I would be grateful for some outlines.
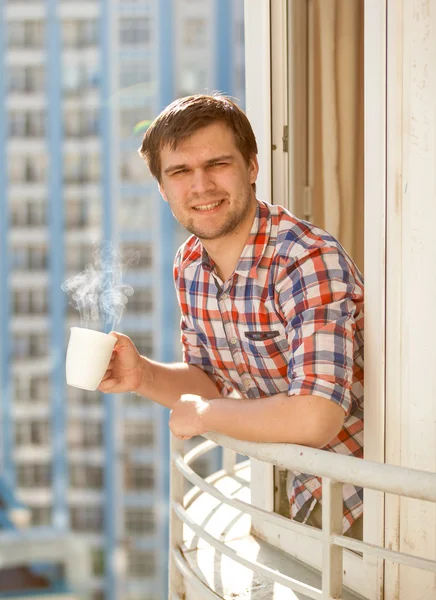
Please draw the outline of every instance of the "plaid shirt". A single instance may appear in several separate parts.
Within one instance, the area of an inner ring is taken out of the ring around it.
[[[224,398],[236,391],[241,397],[256,399],[286,392],[289,396],[311,394],[329,399],[341,406],[346,414],[342,431],[324,449],[361,458],[363,453],[363,282],[361,273],[337,240],[312,224],[298,219],[282,207],[259,201],[251,231],[234,273],[225,283],[221,281],[200,241],[192,235],[176,254],[174,269],[175,282],[182,314],[181,327],[185,362],[199,367],[212,377]],[[305,522],[322,493],[321,480],[309,474],[293,473],[288,478],[288,494],[290,502],[290,515],[293,519],[302,508]],[[363,513],[363,490],[344,484],[344,532]]]

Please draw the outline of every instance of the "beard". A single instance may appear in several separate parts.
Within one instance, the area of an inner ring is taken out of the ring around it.
[[[190,233],[194,235],[201,240],[212,240],[221,238],[236,232],[251,212],[250,207],[252,203],[251,192],[251,185],[249,190],[243,192],[235,197],[230,210],[222,221],[214,227],[208,227],[196,224],[195,217],[190,218],[183,222],[178,219],[176,214],[174,215],[185,228]],[[227,195],[217,195],[215,201],[222,200],[224,204],[229,200]],[[214,197],[210,197],[204,199],[204,203],[214,201]],[[199,199],[196,199],[197,204]]]

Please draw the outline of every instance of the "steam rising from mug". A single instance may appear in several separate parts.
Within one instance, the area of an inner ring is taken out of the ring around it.
[[[61,287],[63,291],[71,295],[72,300],[71,304],[80,312],[81,327],[88,327],[89,321],[103,320],[106,325],[110,325],[111,329],[120,321],[129,297],[135,292],[132,287],[122,283],[123,272],[130,266],[136,266],[139,262],[140,255],[139,251],[129,250],[124,261],[119,257],[119,253],[113,248],[111,242],[104,242],[94,247],[93,256],[93,263],[87,265],[84,271],[66,280]]]

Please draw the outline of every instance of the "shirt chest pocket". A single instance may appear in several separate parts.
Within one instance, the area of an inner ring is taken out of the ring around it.
[[[281,354],[286,358],[289,354],[289,346],[286,334],[284,329],[281,325],[264,328],[253,326],[238,325],[238,333],[242,351],[250,356],[265,358],[273,358]]]

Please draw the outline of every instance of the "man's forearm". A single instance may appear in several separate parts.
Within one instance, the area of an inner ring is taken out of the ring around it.
[[[220,395],[218,389],[210,377],[198,367],[182,363],[167,364],[161,363],[142,357],[143,365],[141,383],[135,392],[169,408],[172,408],[174,403],[179,399],[181,395],[187,393],[199,395],[207,399],[217,398]]]
[[[290,397],[285,394],[279,394],[271,397],[254,400],[247,400],[228,398],[220,398],[211,400],[203,418],[204,425],[207,431],[214,431],[241,440],[260,442],[273,442],[292,443],[321,448],[330,442],[339,432],[342,427],[345,413],[341,408],[330,400],[320,397],[307,395]]]

